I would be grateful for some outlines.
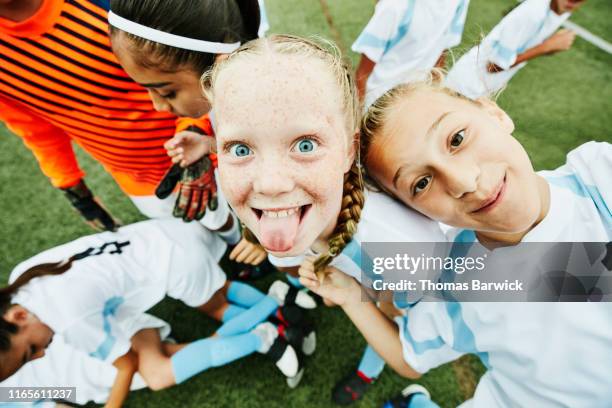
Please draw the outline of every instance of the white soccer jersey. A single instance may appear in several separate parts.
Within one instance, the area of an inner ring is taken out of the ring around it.
[[[84,237],[44,252],[18,265],[11,274],[10,281],[14,280],[27,269],[38,264],[64,260],[76,254],[83,258],[75,261],[70,269],[61,275],[40,277],[31,281],[14,295],[13,302],[24,306],[64,338],[66,342],[94,357],[111,362],[126,353],[130,347],[130,338],[142,327],[138,324],[144,312],[162,300],[165,295],[181,300],[188,305],[194,307],[204,304],[225,282],[225,275],[217,263],[225,249],[225,243],[197,223],[186,223],[176,219],[146,221],[122,227],[117,233],[106,232]]]
[[[44,357],[33,361],[22,367],[17,373],[0,383],[0,387],[76,387],[75,402],[82,405],[91,401],[101,404],[107,401],[118,370],[109,362],[105,362],[93,357],[65,342],[61,335],[56,335],[46,352]],[[162,339],[169,331],[169,326],[161,320],[146,314],[141,316],[138,323],[139,329],[150,328],[161,328]],[[131,390],[146,388],[146,384],[140,375],[136,372],[131,385]],[[56,404],[51,401],[38,401],[30,405],[37,407],[52,407]],[[27,404],[21,404],[13,405],[0,403],[0,408],[19,407],[27,406]]]
[[[379,0],[373,16],[352,47],[353,52],[367,55],[376,65],[367,82],[366,99],[366,107],[389,89],[402,82],[421,79],[432,69],[443,51],[460,43],[470,0]]]
[[[570,15],[570,13],[558,15],[550,9],[550,0],[526,0],[503,18],[483,40],[480,45],[474,47],[459,59],[450,70],[446,79],[447,86],[472,99],[490,95],[502,89],[518,71],[527,64],[524,62],[512,67],[518,55],[539,44],[552,35]],[[489,73],[487,67],[491,62],[504,70],[500,72]]]
[[[463,406],[478,407],[607,407],[612,399],[612,379],[610,372],[612,361],[612,303],[518,303],[420,302],[406,312],[406,316],[397,318],[405,361],[416,370],[423,373],[467,353],[477,354],[488,370],[479,383],[472,400],[466,402]],[[550,209],[544,220],[525,236],[523,242],[609,242],[612,236],[612,184],[609,179],[612,172],[612,144],[590,142],[569,153],[567,164],[556,170],[539,173],[549,181],[551,192]],[[476,237],[472,230],[450,230],[455,242],[473,242]]]

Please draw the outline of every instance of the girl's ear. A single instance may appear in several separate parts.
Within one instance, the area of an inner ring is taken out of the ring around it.
[[[500,108],[495,102],[485,97],[481,97],[475,101],[482,106],[487,112],[497,120],[505,131],[510,134],[514,131],[515,127],[513,122],[511,118],[507,115],[505,111]]]
[[[215,58],[215,63],[218,63],[228,58],[229,56],[229,54],[217,54]]]
[[[344,173],[346,173],[350,170],[352,166],[355,161],[356,155],[359,150],[359,129],[356,129],[354,134],[353,134],[351,139],[352,141],[348,147],[347,151],[346,160],[344,166]]]
[[[10,323],[12,323],[20,327],[27,323],[31,315],[28,310],[23,307],[19,305],[12,305],[5,313],[3,316],[4,319]]]

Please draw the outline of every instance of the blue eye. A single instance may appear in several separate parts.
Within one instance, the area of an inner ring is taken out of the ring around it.
[[[310,153],[314,151],[318,146],[318,145],[314,140],[310,139],[303,139],[298,142],[296,146],[299,152],[302,153]]]
[[[235,156],[238,157],[243,157],[247,156],[251,154],[251,150],[250,149],[247,145],[243,144],[236,144],[230,147],[230,153]]]

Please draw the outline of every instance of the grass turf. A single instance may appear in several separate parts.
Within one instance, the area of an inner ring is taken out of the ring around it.
[[[525,145],[537,169],[553,168],[563,163],[567,151],[589,140],[611,140],[612,56],[578,38],[571,51],[533,61],[515,77],[498,101],[515,121],[517,138]],[[356,366],[366,343],[339,310],[320,308],[313,315],[317,323],[319,346],[316,354],[310,359],[302,384],[296,390],[289,390],[277,370],[261,356],[252,356],[225,367],[210,370],[177,387],[156,393],[145,390],[131,393],[127,407],[278,407],[297,406],[330,407],[330,391],[335,382]],[[18,262],[43,250],[91,232],[72,211],[61,193],[50,187],[29,151],[0,125],[0,157],[3,163],[0,172],[1,197],[0,204],[0,229],[3,233],[0,248],[0,279],[5,282],[10,271]],[[322,36],[340,42],[341,49],[348,50],[372,13],[375,0],[266,0],[272,32]],[[483,368],[475,357],[470,356],[432,371],[420,380],[431,392],[435,401],[445,407],[455,406],[471,395]],[[143,218],[99,165],[77,148],[79,161],[88,174],[87,182],[112,212],[128,224]],[[153,313],[170,322],[175,336],[180,341],[190,341],[211,334],[217,325],[209,319],[175,301],[166,300],[154,308]],[[512,0],[471,0],[463,43],[452,52],[457,57],[474,44],[499,21],[502,12],[516,3]],[[591,0],[571,19],[606,40],[612,40],[612,7],[607,0]],[[379,406],[384,399],[396,393],[409,383],[386,369],[358,407]],[[256,285],[265,288],[274,278],[268,277]],[[354,64],[359,56],[348,54]]]

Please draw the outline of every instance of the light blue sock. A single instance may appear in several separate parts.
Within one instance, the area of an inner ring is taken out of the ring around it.
[[[294,287],[298,289],[301,289],[305,287],[299,282],[299,278],[293,276],[289,274],[286,274],[286,277],[289,283]]]
[[[253,353],[261,347],[261,340],[259,336],[253,333],[246,333],[237,336],[225,337],[206,338],[193,342],[176,353],[171,357],[171,361],[176,384],[179,384],[199,373],[212,367],[218,367]]]
[[[421,393],[417,393],[419,394],[414,394],[409,403],[407,408],[439,408],[439,405],[438,405],[425,395]]]
[[[254,287],[244,283],[236,281],[231,281],[227,293],[227,299],[231,302],[242,307],[249,308],[262,300],[266,295]]]
[[[245,308],[231,304],[229,304],[228,308],[227,308],[222,317],[222,322],[226,322],[241,314],[242,313],[248,309],[245,309]]]
[[[368,345],[363,355],[359,365],[358,370],[367,377],[373,380],[377,378],[383,370],[385,366],[385,362],[376,352],[370,345]]]
[[[236,316],[232,319],[226,322],[217,330],[217,334],[224,337],[231,336],[249,331],[258,324],[264,321],[273,313],[277,310],[278,304],[274,299],[268,296],[264,296],[263,299],[247,310]]]

